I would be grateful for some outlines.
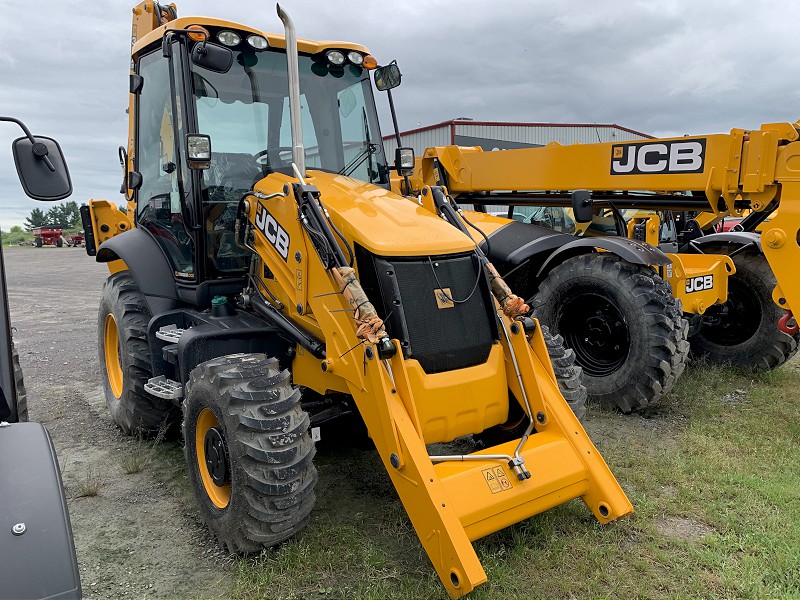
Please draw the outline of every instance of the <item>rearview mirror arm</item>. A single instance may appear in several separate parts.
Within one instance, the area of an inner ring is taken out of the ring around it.
[[[0,122],[12,122],[18,124],[32,144],[32,152],[36,155],[38,159],[43,160],[46,165],[51,172],[55,172],[55,167],[50,160],[48,156],[48,151],[45,145],[37,142],[34,137],[25,124],[21,121],[12,117],[4,117],[0,116]]]

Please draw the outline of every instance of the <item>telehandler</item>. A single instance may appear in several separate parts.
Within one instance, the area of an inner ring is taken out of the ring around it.
[[[189,475],[204,520],[217,540],[232,552],[250,552],[285,541],[309,523],[315,497],[314,440],[345,414],[361,416],[422,544],[451,598],[461,597],[487,578],[470,542],[577,496],[603,524],[630,512],[633,508],[558,389],[573,385],[574,402],[582,401],[577,371],[558,337],[550,336],[552,363],[542,327],[524,315],[528,308],[507,286],[465,228],[447,222],[390,191],[389,169],[407,173],[409,156],[401,150],[391,168],[384,155],[369,73],[381,90],[397,84],[397,65],[379,66],[363,45],[297,39],[290,17],[278,6],[285,36],[207,17],[177,17],[177,7],[146,1],[133,8],[129,141],[122,153],[127,215],[109,201],[93,200],[82,213],[88,253],[110,267],[100,306],[98,344],[107,404],[116,423],[127,433],[149,432],[181,420]],[[430,454],[426,445],[486,433],[487,446],[468,455]]]
[[[774,369],[797,352],[800,337],[790,308],[793,284],[787,262],[793,260],[796,246],[785,241],[797,237],[792,199],[794,176],[792,155],[797,151],[798,123],[766,124],[754,131],[735,129],[727,135],[694,136],[638,142],[562,146],[556,143],[540,148],[484,153],[478,148],[429,148],[419,162],[417,188],[430,180],[442,182],[463,202],[473,202],[480,211],[488,205],[506,205],[511,216],[523,206],[572,206],[583,235],[582,244],[598,244],[597,234],[614,234],[657,246],[669,252],[671,265],[659,267],[683,305],[691,324],[689,339],[693,352],[714,362],[749,369]],[[539,318],[565,337],[566,344],[574,348],[585,373],[593,374],[584,362],[580,339],[570,333],[570,319],[561,324],[567,311],[553,301],[555,285],[545,279],[532,303]],[[471,216],[499,247],[512,232],[526,227],[506,221],[502,228],[485,224],[494,218]],[[751,213],[734,231],[718,232],[713,227],[727,215],[740,216],[745,210]],[[502,248],[487,253],[497,265],[521,251]],[[528,298],[524,284],[501,268],[508,282]],[[520,245],[547,235],[529,226]],[[560,274],[562,279],[581,276],[570,269]],[[636,209],[630,218],[623,218],[623,209]]]

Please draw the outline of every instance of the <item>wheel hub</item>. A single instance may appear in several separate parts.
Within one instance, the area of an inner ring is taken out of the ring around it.
[[[586,334],[585,341],[587,345],[597,349],[602,349],[609,345],[612,337],[612,325],[606,317],[606,316],[599,312],[595,317],[591,317],[587,320],[586,325],[587,329]],[[617,326],[620,324],[617,321]]]
[[[621,368],[627,359],[630,345],[628,326],[619,310],[609,299],[593,291],[576,290],[570,299],[566,301],[559,312],[557,323],[559,332],[563,335],[567,346],[576,352],[576,362],[582,367],[587,375],[597,377],[607,376]]]
[[[229,481],[228,462],[228,451],[223,434],[215,427],[211,427],[206,433],[204,441],[205,457],[205,464],[209,474],[214,484],[219,487],[223,486]]]

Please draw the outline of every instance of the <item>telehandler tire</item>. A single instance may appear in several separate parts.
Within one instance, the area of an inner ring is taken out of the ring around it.
[[[185,395],[183,430],[189,476],[203,519],[221,546],[231,553],[256,552],[284,541],[298,532],[308,523],[315,500],[314,488],[317,480],[317,473],[313,463],[315,448],[309,433],[310,417],[300,408],[300,390],[291,386],[289,370],[280,371],[277,360],[262,354],[233,354],[202,363],[191,372]]]
[[[147,337],[147,326],[151,316],[146,300],[132,277],[126,270],[112,275],[106,280],[102,292],[98,322],[98,344],[102,378],[107,406],[115,423],[127,434],[153,435],[163,427],[168,429],[180,422],[180,410],[169,401],[145,393],[144,386],[152,375],[151,357]]]
[[[728,279],[728,300],[722,307],[718,322],[713,324],[704,321],[698,332],[690,337],[691,348],[694,356],[703,357],[715,364],[723,364],[750,371],[773,369],[783,364],[797,352],[800,335],[790,335],[778,330],[778,321],[786,312],[772,301],[772,291],[776,284],[776,279],[765,257],[754,253],[740,253],[732,255],[737,272]],[[732,248],[719,248],[719,253],[728,253]]]
[[[561,394],[580,422],[584,419],[586,412],[587,391],[582,381],[582,369],[575,364],[575,355],[573,351],[565,347],[563,339],[560,335],[552,335],[547,327],[542,325],[541,330]],[[508,422],[490,428],[474,437],[488,447],[494,446],[507,441],[520,438],[527,428],[529,421],[517,400],[511,399]]]
[[[19,422],[27,422],[29,418],[28,412],[27,395],[18,353],[12,339],[12,359],[14,375],[14,380],[17,398],[17,413]]]
[[[643,408],[656,401],[671,388],[685,368],[689,349],[687,340],[688,324],[682,315],[681,303],[672,296],[671,287],[649,267],[630,263],[611,253],[593,253],[576,256],[555,267],[541,284],[532,302],[534,313],[541,323],[563,337],[565,345],[576,353],[576,363],[583,368],[583,380],[590,401],[618,407],[624,414]]]

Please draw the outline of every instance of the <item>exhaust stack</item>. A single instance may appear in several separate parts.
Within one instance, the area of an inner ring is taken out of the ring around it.
[[[295,28],[292,20],[279,4],[276,5],[278,15],[284,25],[285,35],[289,92],[290,121],[292,142],[292,159],[303,179],[306,175],[304,147],[302,137],[302,119],[300,109],[300,89],[297,42]]]

